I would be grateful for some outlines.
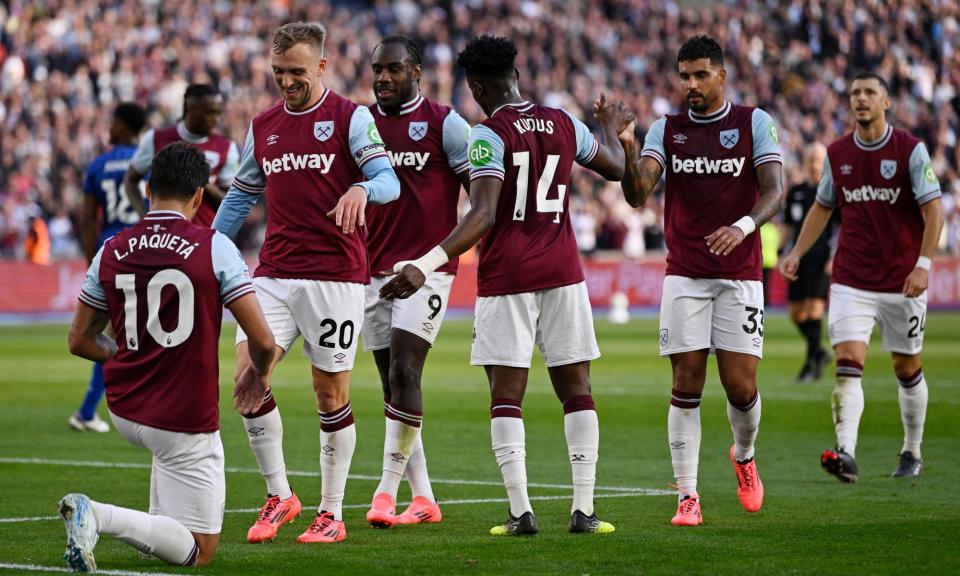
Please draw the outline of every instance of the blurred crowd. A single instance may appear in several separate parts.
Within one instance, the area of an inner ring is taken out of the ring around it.
[[[236,2],[224,0],[53,0],[29,2],[10,0],[0,6],[0,257],[19,257],[44,233],[52,258],[77,258],[82,175],[87,163],[108,147],[107,132],[112,107],[125,100],[148,105],[151,126],[169,124],[179,117],[186,84],[212,81],[228,99],[221,131],[241,145],[250,119],[277,99],[268,67],[271,33],[281,22],[304,19],[324,22],[328,29],[326,86],[360,103],[373,102],[369,54],[383,34],[405,32],[423,44],[425,96],[452,104],[473,124],[483,119],[455,65],[456,53],[473,34],[492,33],[509,36],[518,43],[522,93],[546,105],[565,107],[595,128],[591,104],[601,90],[625,101],[638,115],[641,135],[659,117],[683,108],[676,73],[676,54],[684,39],[698,32],[716,37],[726,51],[727,97],[733,102],[765,108],[779,125],[787,186],[803,182],[801,148],[815,140],[829,143],[852,128],[845,96],[847,80],[857,69],[871,68],[889,80],[895,107],[887,119],[926,141],[944,192],[948,224],[940,248],[960,255],[960,144],[960,4],[947,0],[747,0],[707,1],[597,0],[417,0]],[[573,176],[570,212],[583,253],[640,255],[663,248],[662,191],[637,211],[625,205],[618,184],[607,184],[580,170]]]

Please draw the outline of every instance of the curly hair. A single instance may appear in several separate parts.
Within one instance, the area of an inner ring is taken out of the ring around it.
[[[473,76],[503,77],[511,75],[515,69],[515,59],[518,53],[515,44],[510,40],[504,37],[489,35],[483,35],[469,41],[464,50],[459,53],[457,60],[457,64],[466,70],[467,74]]]
[[[723,67],[724,61],[723,50],[717,41],[710,37],[705,35],[697,35],[687,40],[681,47],[678,53],[678,62],[690,61],[705,58],[709,59],[712,65]]]
[[[375,49],[381,45],[390,44],[399,44],[404,47],[413,65],[422,65],[422,52],[417,42],[410,37],[402,34],[393,34],[385,37],[380,41]]]

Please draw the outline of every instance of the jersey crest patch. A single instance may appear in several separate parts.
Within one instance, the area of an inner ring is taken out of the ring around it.
[[[417,141],[422,140],[426,136],[428,129],[428,122],[411,122],[408,126],[408,134],[413,141]]]
[[[890,179],[894,177],[897,171],[897,162],[894,160],[889,160],[885,159],[881,160],[880,169],[882,176],[886,179]]]
[[[735,129],[724,130],[719,133],[720,142],[723,147],[729,149],[733,148],[739,142],[739,129],[735,128]]]
[[[334,121],[318,121],[314,123],[314,135],[317,140],[323,142],[328,140],[333,135],[334,129]]]
[[[218,152],[211,150],[204,150],[203,153],[207,162],[211,169],[216,167],[220,161],[220,155]]]

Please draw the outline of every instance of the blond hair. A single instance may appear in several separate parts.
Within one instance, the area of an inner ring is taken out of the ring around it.
[[[322,24],[314,22],[297,22],[284,24],[275,31],[272,45],[273,53],[282,54],[297,44],[302,43],[308,44],[322,56],[326,34],[326,29]]]

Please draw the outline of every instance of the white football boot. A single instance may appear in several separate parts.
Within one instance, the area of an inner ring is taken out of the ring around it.
[[[67,535],[67,544],[64,558],[72,571],[79,572],[96,572],[96,565],[93,552],[98,540],[98,523],[87,496],[82,494],[68,494],[59,501],[59,511],[64,523]]]

